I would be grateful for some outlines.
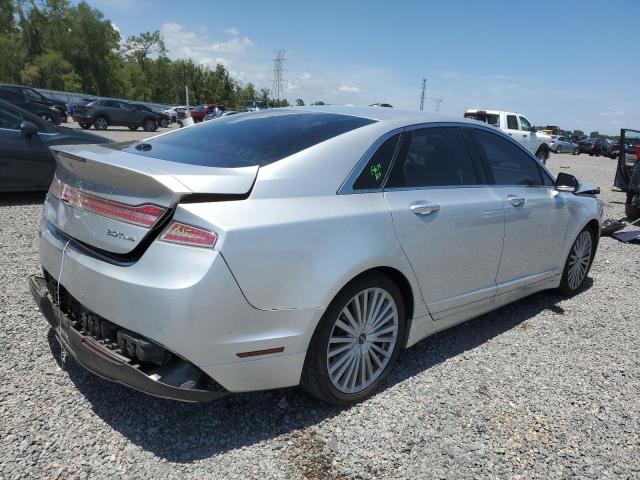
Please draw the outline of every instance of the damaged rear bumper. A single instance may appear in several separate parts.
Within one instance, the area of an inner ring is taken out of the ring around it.
[[[160,368],[150,374],[144,372],[139,364],[134,363],[130,358],[108,347],[102,342],[74,327],[74,323],[51,299],[45,278],[31,275],[29,282],[31,292],[42,313],[55,331],[57,337],[64,349],[79,363],[88,370],[101,377],[154,396],[187,402],[205,402],[226,396],[229,392],[210,380],[211,389],[186,388],[162,382],[165,378],[174,383],[180,383],[180,369],[186,367],[191,370],[197,368],[185,361],[176,359],[172,367]],[[156,372],[162,372],[161,376]]]

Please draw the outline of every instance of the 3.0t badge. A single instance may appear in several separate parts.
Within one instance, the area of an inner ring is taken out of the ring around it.
[[[107,229],[107,235],[120,239],[132,242],[135,242],[135,238],[131,236],[124,234],[124,233],[109,229]]]

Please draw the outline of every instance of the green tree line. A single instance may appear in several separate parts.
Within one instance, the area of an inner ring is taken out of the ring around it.
[[[252,99],[275,106],[287,106],[288,102],[284,99],[277,105],[270,101],[268,89],[257,90],[252,83],[243,84],[232,78],[226,68],[219,64],[213,69],[189,60],[171,60],[159,31],[145,32],[123,39],[103,13],[84,2],[73,5],[67,0],[0,0],[0,82],[25,84],[33,87],[168,104],[183,104],[185,100],[185,86],[189,87],[190,103],[222,103],[233,108],[242,106],[246,100]]]

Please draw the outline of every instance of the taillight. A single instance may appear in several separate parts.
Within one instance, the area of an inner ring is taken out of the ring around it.
[[[172,222],[162,235],[160,238],[162,241],[179,244],[193,246],[208,248],[213,248],[217,240],[217,236],[215,233],[208,230],[185,224],[178,222]]]
[[[149,204],[134,206],[108,200],[87,193],[68,185],[55,176],[49,190],[56,198],[73,206],[92,213],[136,225],[151,228],[164,215],[166,209],[155,205]]]

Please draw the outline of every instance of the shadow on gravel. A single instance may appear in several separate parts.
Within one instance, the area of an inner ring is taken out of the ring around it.
[[[221,400],[206,404],[187,404],[155,398],[102,379],[88,372],[68,356],[64,368],[72,382],[91,404],[96,414],[115,430],[140,447],[168,461],[187,463],[246,446],[319,423],[338,414],[344,409],[325,405],[308,396],[299,388],[231,395]],[[561,316],[565,312],[558,304],[562,297],[550,291],[537,294],[432,336],[402,353],[397,364],[380,390],[391,387],[444,361],[472,349],[547,310]],[[49,331],[49,345],[56,360],[60,365],[61,351],[52,329]],[[582,290],[590,288],[593,281],[589,277]]]
[[[9,206],[28,205],[43,204],[45,198],[46,192],[12,192],[8,193],[0,193],[0,206]]]

